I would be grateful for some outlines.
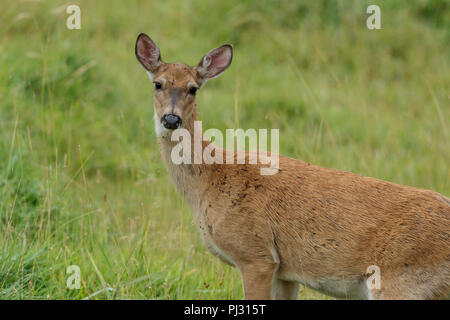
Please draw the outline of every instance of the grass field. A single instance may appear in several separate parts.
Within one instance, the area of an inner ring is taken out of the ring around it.
[[[153,128],[152,86],[134,56],[134,43],[138,32],[146,32],[159,44],[164,61],[196,64],[207,51],[224,43],[233,43],[235,51],[232,66],[219,78],[209,82],[197,97],[203,128],[280,128],[280,154],[325,166],[418,187],[432,189],[450,196],[450,6],[447,0],[337,1],[165,1],[74,1],[81,7],[81,30],[67,30],[66,1],[1,1],[0,6],[0,299],[242,299],[243,295],[239,274],[207,252],[194,225],[189,208],[170,183],[159,153]],[[382,16],[382,30],[367,30],[367,4],[380,4]],[[81,289],[68,290],[66,268],[77,264],[81,271]],[[301,289],[300,299],[322,299],[327,297],[307,289]]]

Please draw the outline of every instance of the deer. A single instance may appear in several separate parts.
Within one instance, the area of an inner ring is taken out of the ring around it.
[[[227,43],[206,53],[197,65],[191,66],[181,63],[164,63],[159,48],[148,35],[141,33],[136,40],[135,55],[153,83],[154,126],[160,151],[171,180],[192,210],[195,222],[207,249],[226,263],[238,269],[242,279],[245,300],[297,299],[301,285],[333,297],[343,299],[448,299],[450,290],[450,199],[434,191],[405,186],[353,173],[325,168],[280,155],[278,173],[271,175],[260,175],[261,164],[204,164],[174,164],[170,156],[175,143],[170,136],[181,127],[194,135],[194,122],[199,118],[195,96],[208,80],[218,77],[231,65],[234,47]],[[379,285],[370,287],[368,280],[373,275],[369,266],[377,266],[379,273]],[[212,143],[203,138],[201,147],[206,148]],[[213,152],[226,152],[218,146]]]

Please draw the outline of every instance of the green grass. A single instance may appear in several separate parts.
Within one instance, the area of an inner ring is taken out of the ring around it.
[[[134,57],[134,43],[138,32],[146,32],[159,44],[164,61],[195,64],[207,51],[224,43],[232,43],[236,49],[232,66],[221,78],[210,81],[197,97],[204,128],[280,128],[280,153],[320,165],[450,194],[450,13],[448,1],[290,1],[228,1],[80,1],[82,30],[66,30],[65,1],[2,1],[0,5],[0,299],[242,299],[243,293],[238,272],[224,264],[207,252],[194,225],[189,208],[173,188],[160,158],[153,129],[152,88],[144,72]],[[382,11],[382,30],[370,31],[365,26],[367,4],[379,3]],[[70,264],[81,267],[81,290],[68,290],[66,269]],[[304,288],[299,295],[303,299],[327,298]]]

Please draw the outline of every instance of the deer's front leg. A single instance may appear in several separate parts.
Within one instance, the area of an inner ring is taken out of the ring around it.
[[[264,300],[275,299],[274,277],[279,264],[275,262],[260,262],[256,263],[246,264],[240,267],[239,267],[241,274],[243,282],[245,297],[248,300]]]

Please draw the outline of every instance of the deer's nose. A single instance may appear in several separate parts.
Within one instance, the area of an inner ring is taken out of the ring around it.
[[[162,118],[162,123],[165,128],[170,129],[176,129],[181,125],[182,121],[180,117],[176,115],[172,114],[167,114],[169,115],[164,115]]]

